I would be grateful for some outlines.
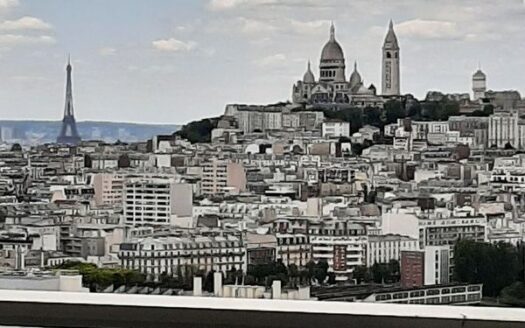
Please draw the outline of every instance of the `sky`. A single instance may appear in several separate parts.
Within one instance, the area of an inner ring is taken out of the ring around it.
[[[320,51],[328,39],[330,22],[336,25],[336,37],[345,52],[348,78],[355,60],[365,82],[380,86],[381,48],[389,20],[393,20],[401,48],[401,92],[423,97],[429,89],[450,92],[470,92],[471,74],[480,66],[487,75],[488,87],[494,90],[515,89],[525,94],[525,0],[217,0],[0,0],[0,119],[33,119],[60,120],[63,114],[64,102],[65,67],[68,55],[72,57],[75,112],[77,120],[89,120],[179,124],[202,118],[221,115],[227,103],[267,104],[291,99],[292,84],[303,76],[308,60],[312,60],[312,68],[317,78]]]

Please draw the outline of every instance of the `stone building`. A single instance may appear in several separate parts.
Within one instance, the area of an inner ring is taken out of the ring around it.
[[[357,68],[357,63],[354,63],[354,69],[347,81],[345,73],[346,67],[346,59],[342,48],[335,36],[335,28],[333,24],[330,29],[330,36],[328,41],[322,49],[319,67],[319,78],[317,81],[309,63],[302,80],[297,81],[293,86],[292,97],[294,103],[313,104],[319,105],[328,104],[348,105],[354,107],[382,107],[385,99],[377,94],[376,87],[372,84],[367,87]],[[383,96],[396,96],[400,95],[399,45],[391,21],[383,48]]]

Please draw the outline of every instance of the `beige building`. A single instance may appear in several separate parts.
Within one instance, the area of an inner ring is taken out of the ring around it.
[[[108,205],[117,205],[122,203],[122,198],[124,178],[123,176],[115,173],[98,173],[93,176],[93,185],[95,193],[94,199],[97,206]]]
[[[220,160],[216,158],[213,158],[202,165],[201,193],[210,195],[211,194],[237,193],[245,191],[246,187],[246,173],[242,164],[237,163],[226,160]]]

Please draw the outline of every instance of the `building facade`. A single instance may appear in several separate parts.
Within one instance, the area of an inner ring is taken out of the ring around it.
[[[192,213],[193,192],[191,184],[177,183],[169,179],[140,179],[130,179],[124,184],[123,203],[123,215],[125,224],[134,226],[139,225],[169,225],[176,224],[177,218],[184,217],[191,217]]]

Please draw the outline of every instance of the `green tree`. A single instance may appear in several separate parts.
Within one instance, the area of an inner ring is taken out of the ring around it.
[[[353,279],[355,279],[357,284],[361,284],[362,283],[371,281],[370,272],[368,268],[366,266],[362,265],[363,266],[357,266],[354,270],[352,274]]]
[[[182,138],[186,139],[192,143],[207,143],[211,142],[211,131],[218,126],[217,125],[219,118],[208,118],[197,121],[193,121],[185,125],[178,131],[174,133]]]
[[[326,279],[328,274],[328,270],[329,266],[327,262],[323,260],[319,260],[315,265],[314,272],[314,276],[316,280],[319,284],[322,284]]]
[[[386,124],[396,123],[398,119],[407,117],[405,109],[403,103],[397,100],[389,100],[391,101],[387,101],[384,105],[384,108],[386,120]]]
[[[491,244],[489,243],[482,243],[469,240],[461,240],[455,245],[454,252],[454,280],[466,283],[484,283],[483,294],[489,296],[498,296],[502,289],[519,279],[520,270],[518,250],[510,244],[506,243]]]

